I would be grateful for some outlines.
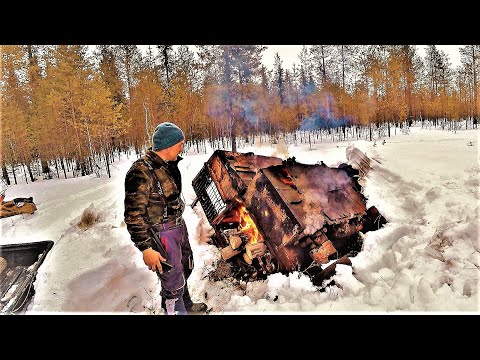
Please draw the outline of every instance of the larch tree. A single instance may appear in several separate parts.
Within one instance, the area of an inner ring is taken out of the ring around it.
[[[61,108],[62,116],[68,125],[71,125],[73,132],[73,138],[69,140],[74,146],[74,155],[76,162],[76,172],[83,176],[89,173],[91,169],[88,169],[86,161],[88,157],[87,140],[83,135],[80,128],[82,120],[80,107],[84,99],[84,92],[86,88],[87,78],[91,76],[92,68],[86,57],[86,47],[81,45],[59,45],[54,51],[51,67],[49,70],[48,75],[51,80],[51,89],[50,93],[52,98],[60,98],[61,102],[58,104]]]
[[[158,53],[159,58],[162,69],[162,73],[165,74],[165,85],[167,89],[169,85],[171,80],[171,75],[174,70],[174,65],[172,51],[173,53],[173,45],[157,45]]]
[[[402,47],[397,45],[392,45],[387,47],[387,51],[388,55],[386,65],[386,86],[385,117],[383,120],[387,122],[388,126],[388,134],[390,137],[390,122],[392,121],[396,123],[407,118],[408,114],[408,100],[406,94],[407,81],[405,72],[404,63],[402,56]]]
[[[428,84],[430,96],[430,102],[428,105],[427,116],[434,120],[435,127],[437,125],[438,121],[441,117],[445,117],[445,96],[447,96],[447,89],[450,78],[448,59],[445,55],[443,51],[439,51],[434,45],[429,45],[426,50],[425,64],[426,66],[426,77]]]
[[[140,68],[135,75],[136,83],[134,90],[134,98],[132,99],[133,107],[132,117],[138,123],[137,136],[142,141],[142,147],[148,148],[151,144],[151,137],[156,126],[160,121],[170,120],[171,114],[170,103],[167,107],[167,102],[170,102],[169,98],[161,79],[158,75],[158,66],[147,58],[145,62],[143,60]]]
[[[414,86],[417,81],[415,69],[415,59],[418,55],[416,54],[416,50],[415,46],[407,45],[400,45],[397,55],[400,61],[405,95],[408,107],[408,118],[411,119],[413,118],[413,102]]]
[[[43,78],[40,63],[45,47],[37,45],[25,45],[28,56],[28,88],[30,101],[29,112],[29,121],[30,137],[34,146],[35,157],[40,159],[43,176],[50,179],[52,177],[48,161],[55,158],[54,152],[54,148],[51,143],[51,136],[48,135],[50,130],[49,125],[50,122],[43,116],[42,111],[44,110],[43,103],[45,94],[41,86]]]
[[[451,68],[451,64],[448,56],[445,52],[441,51],[440,52],[442,60],[442,66],[440,70],[441,74],[440,79],[441,86],[440,93],[440,105],[441,103],[440,114],[444,120],[442,123],[442,128],[446,125],[445,121],[449,121],[453,120],[453,115],[455,106],[454,102],[453,83],[453,74]]]
[[[312,65],[311,48],[309,49],[307,46],[303,45],[301,50],[298,56],[300,69],[299,70],[301,78],[302,83],[305,87],[308,77],[313,73],[312,69],[314,66]]]
[[[202,96],[201,98],[202,84],[201,77],[199,72],[200,64],[196,61],[194,53],[187,46],[183,45],[177,48],[175,56],[175,62],[176,66],[172,75],[171,89],[174,104],[173,108],[174,114],[174,118],[178,120],[182,126],[186,131],[187,139],[198,146],[198,141],[203,138],[209,138],[213,135],[209,132],[209,127],[205,117],[202,113]]]
[[[85,93],[85,98],[80,108],[83,120],[80,127],[81,130],[88,139],[90,162],[98,169],[102,168],[98,164],[104,157],[108,176],[111,177],[110,170],[111,156],[112,148],[110,139],[118,137],[126,133],[130,125],[130,119],[126,119],[122,117],[121,110],[122,104],[117,104],[107,86],[99,74],[96,74],[88,83]]]
[[[196,45],[198,60],[198,64],[200,72],[201,78],[202,87],[205,87],[211,84],[219,84],[223,83],[224,79],[224,68],[222,60],[223,54],[223,50],[221,46],[215,45]]]
[[[340,84],[342,91],[340,91],[338,95],[340,95],[338,99],[339,108],[341,108],[342,116],[346,116],[345,109],[344,93],[348,91],[347,85],[348,87],[347,81],[352,78],[351,73],[355,68],[354,64],[356,60],[355,57],[355,47],[352,45],[337,45],[333,48],[334,50],[332,55],[335,68],[334,72],[335,76],[334,84]]]
[[[226,45],[222,46],[222,55],[223,61],[224,77],[223,84],[225,88],[225,94],[227,106],[228,122],[232,147],[232,151],[235,152],[236,150],[236,122],[235,117],[233,113],[233,99],[235,95],[236,90],[233,85],[233,58],[233,50],[231,45]]]
[[[473,119],[473,124],[477,125],[480,114],[480,98],[478,94],[480,90],[480,82],[478,79],[480,71],[480,45],[467,45],[460,49],[461,61],[462,66],[463,66],[468,77],[469,88],[471,89],[471,93],[470,112],[469,116]]]
[[[425,62],[426,66],[426,78],[428,81],[431,100],[433,105],[435,100],[439,94],[438,92],[440,80],[440,69],[442,68],[441,57],[439,50],[437,49],[435,45],[428,45],[426,52]],[[435,110],[432,110],[432,116],[435,112]]]
[[[124,92],[127,99],[129,114],[126,116],[131,118],[131,126],[127,135],[129,139],[129,145],[134,147],[136,154],[140,155],[143,146],[144,132],[144,123],[143,112],[137,112],[134,116],[134,110],[136,98],[140,102],[139,106],[143,108],[142,100],[135,97],[136,75],[141,67],[141,61],[142,57],[140,51],[136,45],[115,45],[115,53],[120,74],[124,87]]]
[[[2,45],[1,54],[2,60],[1,85],[1,110],[2,126],[1,130],[2,140],[2,160],[5,162],[2,167],[7,163],[11,164],[15,185],[17,182],[15,170],[17,165],[23,165],[31,160],[31,151],[28,140],[28,99],[25,85],[27,76],[26,66],[25,62],[26,58],[25,52],[22,46],[14,45]],[[24,179],[28,182],[26,175]]]
[[[126,119],[130,118],[130,113],[129,104],[122,80],[122,76],[119,68],[120,64],[118,50],[112,45],[98,45],[94,54],[95,58],[99,65],[98,66],[101,77],[112,95],[112,98],[116,105],[121,105],[122,118]],[[113,138],[111,146],[119,149],[125,146],[124,134],[118,138]]]
[[[250,106],[243,101],[246,93],[245,86],[260,80],[261,60],[262,53],[267,47],[256,45],[221,45],[222,57],[221,57],[223,72],[223,86],[225,90],[225,94],[231,134],[232,151],[236,151],[236,144],[237,128],[241,122],[245,121],[245,116],[246,112]]]
[[[280,100],[281,105],[285,102],[285,98],[284,73],[285,72],[282,66],[283,61],[281,59],[278,53],[279,52],[277,52],[274,57],[274,70],[275,88]]]
[[[128,105],[126,99],[118,63],[114,47],[111,45],[97,45],[97,48],[94,54],[99,64],[100,73],[105,83],[112,95],[112,97],[116,104]]]
[[[425,115],[425,108],[424,104],[426,97],[426,90],[425,81],[426,83],[425,75],[426,71],[425,65],[422,59],[419,55],[415,55],[413,59],[413,71],[415,75],[415,82],[413,83],[414,95],[412,98],[412,105],[413,119],[409,119],[409,123],[415,119],[422,121],[422,126]]]
[[[39,97],[36,108],[36,124],[35,129],[39,142],[39,151],[41,158],[49,161],[54,162],[58,177],[60,177],[58,167],[59,163],[63,171],[64,177],[67,178],[67,170],[69,162],[75,158],[75,141],[72,141],[74,134],[71,124],[67,120],[65,115],[64,94],[61,90],[60,80],[57,75],[56,46],[47,46],[42,49],[42,77],[40,78],[34,95]],[[56,133],[56,137],[51,135]]]
[[[329,79],[329,69],[332,65],[332,57],[333,59],[335,49],[333,45],[312,45],[310,48],[310,53],[312,65],[313,69],[318,82],[321,86],[323,88]]]

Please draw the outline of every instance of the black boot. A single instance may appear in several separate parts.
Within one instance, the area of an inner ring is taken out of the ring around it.
[[[183,299],[184,303],[186,309],[189,314],[200,313],[205,313],[208,309],[208,305],[202,302],[194,303],[191,299],[188,288],[187,283],[184,287]]]
[[[208,309],[208,305],[202,302],[198,302],[200,303],[192,303],[191,306],[187,307],[186,305],[186,309],[188,313],[206,313],[206,312]]]

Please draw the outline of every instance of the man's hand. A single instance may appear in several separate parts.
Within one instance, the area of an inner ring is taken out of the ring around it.
[[[163,271],[160,261],[166,261],[166,259],[162,257],[160,253],[156,251],[151,248],[148,248],[142,252],[143,254],[143,258],[144,262],[148,267],[151,270],[155,272],[158,268],[158,270],[161,274]]]

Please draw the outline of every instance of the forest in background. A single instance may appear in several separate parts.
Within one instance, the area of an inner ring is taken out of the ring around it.
[[[185,131],[187,150],[193,147],[198,152],[206,151],[206,144],[236,150],[238,141],[252,142],[260,134],[260,141],[277,141],[280,135],[293,134],[293,141],[309,141],[313,138],[329,137],[334,141],[389,136],[392,128],[405,130],[414,121],[450,130],[476,127],[480,113],[479,83],[480,59],[480,45],[468,45],[460,48],[461,65],[454,69],[445,53],[433,45],[427,46],[425,58],[420,58],[414,45],[320,45],[304,46],[299,56],[299,64],[290,69],[283,68],[281,58],[276,54],[273,69],[267,69],[261,62],[264,45],[197,45],[192,48],[187,46],[157,45],[155,54],[151,46],[144,56],[137,45],[98,45],[92,54],[86,45],[0,45],[0,86],[1,146],[0,159],[3,180],[8,184],[17,183],[17,176],[22,173],[27,183],[43,175],[43,179],[87,175],[104,171],[110,176],[110,165],[121,153],[133,149],[138,156],[151,145],[150,139],[156,125],[163,121],[173,121]]]

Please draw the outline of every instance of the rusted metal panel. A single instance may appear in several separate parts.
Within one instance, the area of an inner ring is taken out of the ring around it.
[[[249,184],[260,168],[282,163],[282,160],[278,158],[262,156],[251,153],[237,153],[226,151],[216,150],[207,163],[208,168],[211,176],[214,180],[223,199],[226,202],[241,194],[245,191]]]
[[[282,164],[282,159],[275,157],[271,157],[259,155],[255,155],[253,152],[247,153],[242,153],[227,151],[222,153],[224,153],[225,158],[229,163],[232,169],[239,173],[247,173],[256,174],[259,169],[265,168],[270,166]],[[250,185],[247,182],[246,186]]]
[[[303,229],[297,219],[288,206],[284,203],[277,190],[261,170],[252,181],[245,194],[245,204],[251,211],[257,220],[257,224],[265,233],[268,238],[278,246],[290,243]]]
[[[294,180],[297,188],[301,191],[304,197],[305,201],[298,204],[291,204],[292,211],[298,219],[306,220],[312,212],[317,217],[316,210],[320,211],[322,215],[326,215],[325,222],[330,223],[338,222],[344,218],[351,218],[358,215],[364,215],[366,210],[365,204],[362,200],[362,195],[353,188],[354,180],[348,176],[346,172],[335,168],[330,168],[325,165],[309,165],[297,163],[290,163],[287,167],[289,172]],[[318,221],[317,231],[322,226]]]
[[[281,245],[276,248],[277,253],[276,254],[278,261],[278,266],[280,271],[297,271],[302,270],[312,262],[308,250],[292,244],[288,244],[286,245]]]
[[[208,162],[208,167],[211,176],[217,186],[219,192],[224,202],[226,202],[231,199],[238,195],[238,190],[242,188],[243,184],[239,183],[236,177],[230,175],[226,166],[221,160],[221,158],[217,156],[211,158]]]
[[[257,218],[261,219],[264,211],[262,203],[267,203],[272,210],[273,218],[273,225],[280,221],[284,233],[289,234],[281,237],[283,245],[295,240],[294,234],[311,235],[323,228],[325,224],[331,225],[341,223],[347,219],[365,215],[366,207],[362,199],[362,195],[353,189],[353,181],[344,171],[329,168],[323,165],[308,165],[297,163],[291,163],[287,165],[282,165],[261,169],[259,173],[264,175],[265,179],[260,175],[254,178],[245,195],[246,203]],[[294,219],[285,221],[285,217]],[[268,220],[261,227],[267,226]],[[295,224],[298,227],[294,230]],[[278,220],[279,216],[283,220]]]

